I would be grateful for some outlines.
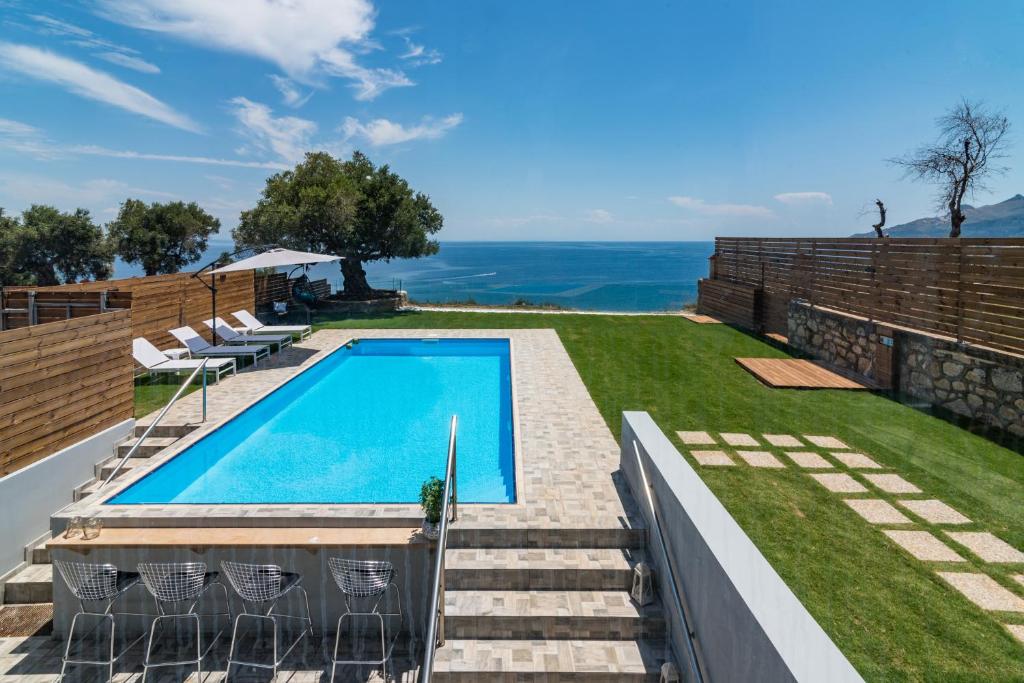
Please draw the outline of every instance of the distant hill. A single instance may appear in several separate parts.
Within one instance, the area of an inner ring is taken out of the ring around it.
[[[1024,237],[1024,195],[1018,194],[1000,203],[978,207],[964,205],[963,209],[966,219],[962,226],[962,237]],[[917,220],[883,229],[887,236],[911,238],[920,237],[948,237],[950,227],[948,219],[934,217],[917,219]],[[860,237],[873,237],[875,232],[871,231],[853,235]]]

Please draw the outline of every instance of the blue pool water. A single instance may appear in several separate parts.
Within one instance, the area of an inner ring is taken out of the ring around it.
[[[501,339],[362,340],[350,348],[341,348],[108,501],[108,504],[417,503],[421,483],[430,476],[444,477],[450,417],[458,414],[458,486],[460,502],[503,503],[515,501],[513,433],[509,340]]]

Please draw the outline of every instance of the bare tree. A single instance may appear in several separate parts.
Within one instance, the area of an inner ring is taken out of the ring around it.
[[[934,144],[922,147],[912,154],[892,161],[906,169],[907,175],[916,179],[939,184],[938,204],[941,211],[948,214],[951,228],[949,237],[959,237],[965,217],[961,209],[963,199],[967,193],[974,195],[977,191],[986,189],[985,182],[990,176],[1004,173],[1007,169],[994,163],[1006,156],[1007,136],[1010,124],[1006,116],[999,112],[989,112],[982,103],[972,103],[965,99],[938,120],[939,138]]]
[[[880,199],[876,199],[875,205],[877,205],[879,213],[879,222],[872,225],[878,238],[884,238],[885,236],[882,229],[884,227],[886,220],[886,209],[884,204]]]

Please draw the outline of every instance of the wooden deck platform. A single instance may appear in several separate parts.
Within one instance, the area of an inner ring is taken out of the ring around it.
[[[792,359],[747,358],[735,358],[737,363],[767,385],[774,388],[833,389],[867,390],[869,385],[852,380],[810,360]]]
[[[713,317],[708,315],[687,312],[682,314],[682,317],[699,324],[722,324],[722,321]]]
[[[291,547],[305,548],[326,547],[366,547],[428,545],[419,528],[352,527],[296,528],[278,527],[256,528],[233,527],[177,528],[160,527],[148,528],[104,528],[95,539],[85,540],[80,536],[69,538],[57,537],[47,543],[47,548],[88,549],[92,548],[133,547]]]

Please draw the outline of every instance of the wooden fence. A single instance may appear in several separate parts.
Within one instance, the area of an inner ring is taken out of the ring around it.
[[[786,333],[789,300],[795,298],[879,321],[943,335],[960,341],[1016,352],[1024,352],[1024,239],[1011,238],[909,239],[839,238],[829,239],[769,238],[717,238],[712,272],[714,279],[758,287],[762,291],[760,319],[765,331]]]
[[[0,476],[8,474],[106,428],[133,416],[132,312],[121,310],[0,332]]]
[[[201,322],[211,316],[211,299],[209,290],[188,272],[175,274],[102,281],[47,287],[28,287],[4,288],[4,299],[12,301],[30,291],[36,292],[35,298],[48,297],[51,302],[63,299],[72,300],[84,293],[95,293],[106,291],[113,300],[122,303],[130,299],[134,337],[145,337],[161,349],[180,345],[167,331],[183,325],[190,325],[203,335],[209,330]],[[230,312],[244,308],[251,311],[255,308],[253,276],[252,270],[217,275],[217,314],[231,321]],[[26,320],[8,317],[10,323],[28,324]],[[203,278],[209,282],[209,276]],[[63,316],[63,310],[57,314]]]

